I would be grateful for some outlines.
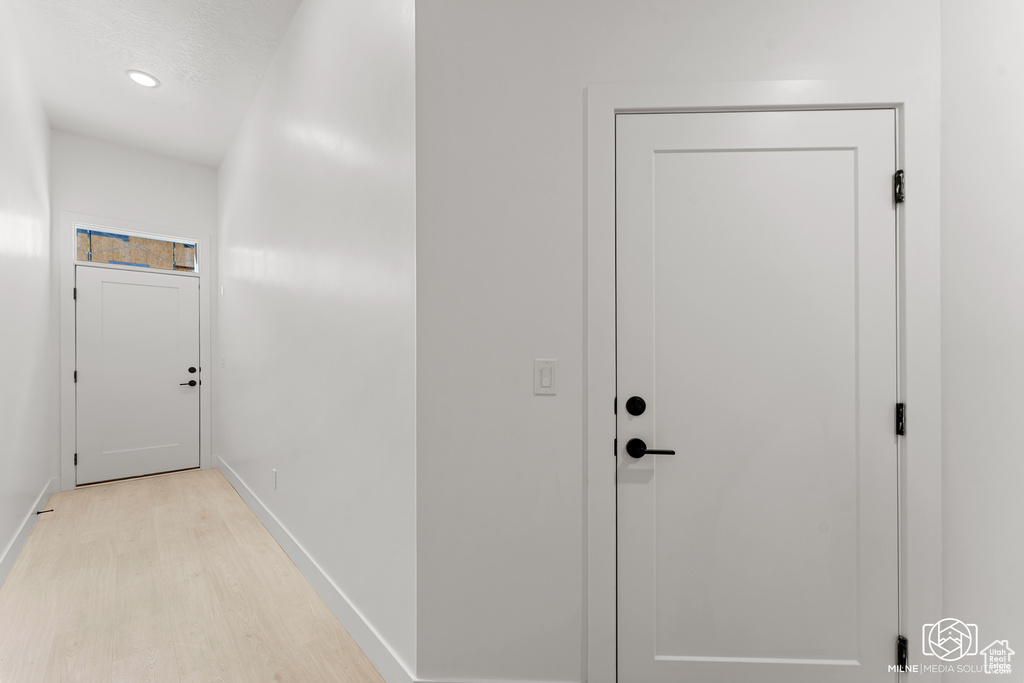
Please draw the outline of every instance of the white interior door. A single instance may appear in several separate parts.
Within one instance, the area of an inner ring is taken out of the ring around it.
[[[617,120],[617,326],[618,680],[627,683],[806,683],[892,680],[898,625],[897,440],[893,423],[897,398],[896,215],[891,191],[895,162],[895,112],[891,110],[618,115]],[[629,456],[626,445],[634,438],[676,454]],[[627,399],[642,397],[647,408],[636,416],[627,412]]]
[[[76,267],[77,466],[76,475],[79,484],[199,467],[199,283],[196,277],[81,266]]]

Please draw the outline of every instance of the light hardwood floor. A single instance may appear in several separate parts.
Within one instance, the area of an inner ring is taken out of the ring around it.
[[[383,679],[276,542],[216,469],[192,471],[107,484],[53,494],[47,506],[55,511],[40,516],[0,593],[0,683],[146,683],[279,683],[383,683]]]

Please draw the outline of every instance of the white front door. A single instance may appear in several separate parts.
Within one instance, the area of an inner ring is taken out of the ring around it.
[[[80,484],[199,467],[199,281],[196,277],[81,266],[76,267],[77,468],[76,482]]]
[[[892,190],[896,154],[894,110],[632,114],[617,116],[617,336],[618,680],[624,683],[847,683],[892,680],[898,625],[897,439],[894,427],[898,375],[896,218]],[[645,453],[631,439],[674,454]]]

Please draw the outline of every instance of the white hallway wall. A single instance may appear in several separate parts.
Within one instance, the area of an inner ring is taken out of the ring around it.
[[[215,396],[215,451],[308,553],[409,669],[415,666],[415,332],[414,21],[412,0],[361,1],[307,0],[300,7],[220,170],[220,245],[223,292],[220,309],[220,352],[225,364]],[[277,468],[279,481],[273,489],[271,470]]]
[[[57,476],[59,417],[56,371],[56,305],[51,282],[48,169],[49,128],[42,106],[29,75],[20,38],[7,0],[0,0],[0,293],[0,357],[5,365],[0,386],[0,577],[2,583],[15,555],[5,559],[5,549],[11,543],[49,481]]]
[[[965,0],[943,0],[942,81],[942,254],[944,615],[977,624],[982,647],[997,639],[1006,639],[1018,654],[1013,661],[1016,676],[1024,642],[1024,474],[1024,224],[1021,217],[1021,189],[1024,185],[1024,128],[1020,125],[1024,104],[1024,4],[1014,0],[991,0],[982,4]],[[975,674],[947,675],[949,681],[978,680]]]
[[[217,169],[56,129],[51,137],[51,183],[54,230],[59,226],[59,212],[66,211],[99,216],[172,229],[189,229],[211,237],[217,234]]]
[[[209,238],[210,253],[199,253],[199,258],[210,267],[209,286],[216,282],[217,174],[215,169],[150,152],[55,129],[51,131],[51,181],[54,288],[59,286],[57,270],[62,266],[59,248],[62,212],[81,214],[117,221],[126,221],[145,230]],[[208,400],[202,407],[204,453],[210,453],[212,444],[210,404]],[[203,359],[204,378],[216,380],[212,359]],[[213,326],[214,320],[204,303],[201,312],[201,327]],[[74,444],[62,444],[62,466],[71,467],[69,459]],[[67,336],[64,343],[72,343],[73,336]],[[67,388],[67,377],[59,378]],[[217,301],[215,289],[210,298]]]
[[[912,77],[939,78],[939,3],[932,0],[825,3],[812,0],[780,0],[769,3],[740,0],[597,0],[420,0],[417,4],[417,159],[418,567],[419,675],[436,679],[581,681],[583,565],[583,420],[584,88],[592,83]],[[561,372],[559,396],[532,396],[532,363],[535,358],[558,358]]]

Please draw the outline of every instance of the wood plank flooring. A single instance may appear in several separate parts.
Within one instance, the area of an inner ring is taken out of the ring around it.
[[[380,675],[266,529],[217,470],[191,471],[106,484],[53,494],[46,507],[55,511],[40,516],[0,593],[0,683],[322,683],[384,683]]]

